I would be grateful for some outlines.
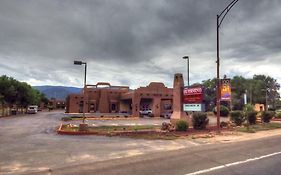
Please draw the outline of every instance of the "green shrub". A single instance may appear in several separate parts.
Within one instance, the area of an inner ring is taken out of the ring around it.
[[[275,114],[275,112],[273,111],[263,111],[261,117],[262,121],[265,123],[269,123],[272,118]]]
[[[189,126],[187,121],[183,120],[180,120],[176,122],[176,131],[187,131],[187,130]]]
[[[243,123],[245,119],[244,115],[242,111],[232,111],[230,114],[230,118],[232,122],[233,122],[238,126],[239,126]]]
[[[245,115],[245,119],[246,119],[248,123],[246,123],[251,125],[256,124],[257,116],[257,112],[255,112],[254,107],[254,106],[250,104],[246,104],[243,109]]]
[[[205,129],[207,124],[209,123],[209,120],[207,116],[207,113],[199,112],[195,112],[197,113],[194,113],[192,118],[193,126],[194,129],[199,129],[197,130]]]
[[[254,112],[255,110],[254,111],[254,106],[250,104],[246,104],[243,109],[244,112]]]
[[[281,112],[279,112],[275,114],[276,119],[277,118],[281,118]]]
[[[227,117],[229,114],[229,110],[226,106],[222,105],[220,105],[220,116],[225,117]],[[216,108],[216,106],[213,111],[216,116],[217,113],[216,110],[217,112]]]
[[[253,111],[248,111],[250,112],[245,112],[245,116],[248,121],[249,124],[251,125],[256,124],[257,116],[257,112]]]
[[[228,127],[228,123],[223,121],[221,122],[220,123],[220,127],[223,128],[227,128]]]

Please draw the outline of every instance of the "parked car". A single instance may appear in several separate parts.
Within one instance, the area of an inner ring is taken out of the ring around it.
[[[30,106],[28,106],[27,111],[28,114],[36,114],[38,111],[38,106],[34,105]]]
[[[146,116],[153,117],[153,114],[151,109],[147,109],[149,110],[140,110],[139,114],[140,112],[140,116]]]

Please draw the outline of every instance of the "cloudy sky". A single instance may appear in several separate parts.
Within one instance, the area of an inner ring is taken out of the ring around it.
[[[127,85],[133,88],[147,85],[150,81],[164,82],[168,88],[172,86],[174,73],[183,73],[186,79],[186,61],[181,58],[187,54],[190,58],[190,80],[192,84],[216,76],[216,16],[232,0],[116,0],[0,0],[0,73],[11,76],[21,81],[25,81],[33,85],[60,85],[81,87],[83,83],[83,66],[72,65],[75,58],[88,62],[87,84],[95,84],[100,81],[109,82],[114,85]],[[221,77],[225,74],[230,77],[241,75],[248,78],[256,74],[265,74],[276,78],[281,84],[281,0],[239,0],[225,18],[220,28],[221,56]]]

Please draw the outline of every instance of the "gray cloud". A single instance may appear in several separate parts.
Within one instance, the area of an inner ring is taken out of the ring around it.
[[[36,84],[53,84],[78,86],[82,83],[81,74],[82,69],[73,65],[73,60],[77,57],[89,62],[88,80],[92,85],[97,81],[106,81],[138,87],[140,85],[144,86],[150,81],[162,81],[171,87],[173,74],[177,72],[186,72],[186,63],[180,58],[184,55],[189,55],[191,59],[191,82],[198,82],[203,79],[215,77],[216,39],[216,15],[231,1],[219,0],[202,1],[194,0],[156,0],[152,1],[146,0],[139,1],[125,0],[121,1],[109,0],[87,0],[83,1],[67,0],[54,1],[40,0],[2,0],[0,4],[0,50],[1,72],[21,80]],[[222,69],[231,75],[245,72],[242,67],[249,64],[253,65],[253,70],[249,70],[249,75],[256,72],[254,65],[262,63],[266,60],[269,65],[280,66],[279,60],[281,43],[280,37],[281,7],[281,2],[277,0],[239,0],[225,19],[220,30]],[[233,62],[240,62],[241,70],[231,67]],[[276,75],[269,71],[268,74],[274,77]]]

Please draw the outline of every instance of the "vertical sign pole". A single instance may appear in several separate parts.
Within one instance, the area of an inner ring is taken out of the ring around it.
[[[219,15],[217,15],[217,102],[216,106],[217,110],[217,132],[220,133],[220,83],[219,68],[220,64],[219,53]]]

